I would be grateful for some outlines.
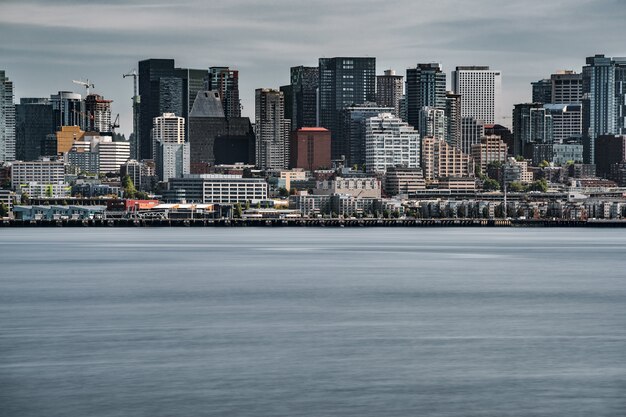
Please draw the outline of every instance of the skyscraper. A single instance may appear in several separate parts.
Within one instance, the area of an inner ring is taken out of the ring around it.
[[[74,93],[69,91],[59,91],[58,94],[50,95],[50,102],[52,105],[55,115],[55,129],[60,131],[63,126],[77,126],[85,129],[84,106],[81,94]]]
[[[204,81],[208,76],[208,71],[196,69],[175,68],[175,63],[173,59],[147,59],[139,62],[139,94],[141,98],[140,107],[140,133],[139,142],[141,159],[149,159],[153,158],[151,135],[153,119],[165,113],[173,113],[177,116],[187,119],[197,93],[204,88]]]
[[[394,108],[394,114],[398,117],[400,117],[400,101],[403,95],[404,85],[403,87],[404,77],[400,75],[396,75],[395,71],[391,69],[384,71],[384,75],[377,76],[376,93],[376,101],[379,106],[390,107]]]
[[[290,113],[292,121],[292,129],[295,130],[305,127],[314,127],[318,126],[317,108],[317,98],[319,83],[319,67],[314,67],[297,66],[291,68],[291,108]]]
[[[616,133],[616,96],[615,63],[612,59],[601,55],[586,58],[586,64],[583,68],[583,132],[584,140],[585,162],[591,164],[595,164],[595,140],[598,136]]]
[[[367,102],[374,102],[376,98],[375,84],[376,80],[376,59],[363,57],[337,57],[333,58],[319,58],[319,107],[320,125],[331,130],[332,140],[331,154],[333,159],[338,159],[347,153],[346,144],[341,140],[340,131],[341,121],[341,110],[348,106],[360,104]]]
[[[406,92],[407,122],[419,131],[420,112],[423,107],[432,107],[441,109],[445,109],[446,101],[446,76],[438,63],[427,63],[425,64],[419,64],[414,68],[407,69],[406,84]]]
[[[501,90],[501,72],[497,70],[492,70],[487,66],[458,66],[452,73],[452,84],[453,92],[461,95],[461,111],[462,117],[472,117],[487,124],[493,124],[501,116],[500,112]]]
[[[219,93],[226,118],[230,118],[241,117],[241,109],[238,84],[239,76],[239,71],[231,69],[228,67],[209,67],[209,72],[206,84],[205,83],[206,90],[216,91]]]
[[[157,174],[161,181],[167,181],[171,178],[183,177],[181,175],[190,173],[190,153],[189,144],[185,142],[185,119],[170,113],[165,113],[161,116],[154,118],[152,134]]]
[[[446,103],[445,112],[447,127],[447,132],[446,141],[452,146],[460,148],[462,139],[461,134],[461,96],[447,91],[446,96]]]
[[[531,83],[532,89],[532,102],[543,103],[552,103],[552,79],[542,79]]]
[[[523,103],[514,105],[513,115],[514,155],[522,155],[526,156],[525,152],[527,147],[532,144],[553,144],[552,117],[542,103]]]
[[[16,159],[23,161],[32,161],[36,160],[43,155],[42,148],[48,135],[54,134],[55,130],[55,121],[53,107],[48,98],[21,98],[20,103],[16,105]]]
[[[288,167],[289,163],[289,143],[290,121],[284,118],[284,100],[283,93],[277,90],[271,89],[257,89],[255,95],[255,118],[256,140],[256,164],[259,168],[266,169],[284,169]]]
[[[14,101],[13,84],[6,75],[5,70],[0,70],[0,162],[6,162],[15,160],[15,108]]]
[[[582,75],[570,70],[561,70],[551,75],[551,99],[550,103],[555,104],[580,104],[582,99]]]
[[[456,147],[461,149],[462,152],[466,154],[470,154],[472,145],[480,143],[482,136],[484,136],[485,125],[482,120],[478,120],[472,117],[463,117],[461,120],[461,145]]]

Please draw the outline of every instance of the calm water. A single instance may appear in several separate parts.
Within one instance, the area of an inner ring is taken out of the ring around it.
[[[0,417],[215,416],[582,416],[626,416],[626,234],[623,230],[527,229],[205,229],[0,229]]]

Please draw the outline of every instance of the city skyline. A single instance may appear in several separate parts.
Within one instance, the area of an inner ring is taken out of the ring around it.
[[[450,90],[450,74],[456,66],[487,65],[502,71],[502,104],[505,124],[510,125],[513,104],[531,101],[530,82],[547,77],[561,68],[581,72],[586,57],[601,53],[611,56],[624,56],[626,52],[618,37],[605,36],[617,31],[626,11],[617,1],[557,1],[545,4],[535,1],[521,5],[505,4],[490,0],[467,3],[441,2],[424,10],[425,2],[397,2],[391,4],[343,2],[339,4],[323,1],[294,6],[289,2],[278,0],[270,6],[260,6],[248,1],[233,1],[226,5],[206,5],[195,1],[176,6],[160,0],[133,2],[108,1],[86,5],[70,0],[50,3],[33,0],[4,2],[0,25],[0,35],[5,41],[0,48],[3,68],[14,83],[16,102],[22,97],[46,97],[60,90],[69,90],[84,94],[71,79],[88,79],[96,85],[94,91],[113,101],[112,112],[120,115],[121,132],[127,135],[132,131],[132,81],[121,77],[144,58],[174,58],[178,67],[207,69],[212,66],[229,66],[240,71],[240,89],[244,116],[254,118],[254,92],[256,88],[276,88],[289,83],[291,66],[315,66],[319,57],[346,56],[368,56],[377,58],[376,75],[392,67],[400,76],[420,62],[439,62],[447,76]],[[403,9],[401,16],[416,16],[405,21],[398,21],[397,10]],[[497,18],[485,17],[485,10],[493,10]],[[390,21],[388,28],[379,24]]]

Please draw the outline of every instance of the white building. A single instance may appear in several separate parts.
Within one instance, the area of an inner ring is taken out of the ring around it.
[[[185,174],[190,174],[190,149],[189,144],[185,142],[185,119],[172,113],[165,113],[161,116],[153,118],[152,138],[153,142],[153,153],[158,176],[161,181],[167,181],[171,178],[180,177]]]
[[[99,173],[118,173],[122,164],[124,164],[130,157],[130,142],[126,141],[112,142],[114,141],[102,141],[96,145],[99,162]]]
[[[384,173],[388,167],[401,166],[409,168],[415,168],[419,167],[420,155],[420,137],[413,127],[410,126],[399,118],[394,116],[390,113],[381,113],[377,117],[373,117],[366,120],[365,124],[366,140],[366,170],[370,173]]]
[[[243,178],[239,175],[195,174],[189,174],[179,178],[171,178],[169,182],[169,192],[189,202],[194,202],[223,204],[244,203],[248,201],[255,202],[262,200],[266,200],[268,195],[268,185],[264,178]]]
[[[16,149],[15,148],[15,108],[14,101],[13,84],[5,74],[5,70],[0,70],[0,162],[9,162],[15,160]]]
[[[318,181],[316,187],[312,192],[316,195],[328,195],[339,194],[348,195],[359,198],[381,198],[381,182],[378,178],[372,177],[364,177],[342,178],[338,177],[333,180]]]
[[[21,185],[25,185],[30,183],[47,184],[55,184],[64,183],[65,177],[65,165],[64,161],[56,161],[45,160],[41,161],[14,161],[11,167],[11,174],[12,188],[16,189]]]
[[[477,120],[481,120],[486,124],[493,124],[497,122],[501,122],[502,114],[500,114],[501,108],[501,71],[497,70],[492,70],[487,66],[458,66],[455,71],[452,71],[452,83],[453,93],[461,95],[461,117],[472,117]]]

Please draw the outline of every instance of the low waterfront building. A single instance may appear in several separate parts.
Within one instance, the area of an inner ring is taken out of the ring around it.
[[[107,207],[105,206],[79,206],[71,205],[67,206],[57,205],[16,205],[14,208],[14,215],[17,220],[22,220],[26,221],[33,220],[80,220],[102,218]]]
[[[384,188],[387,195],[392,196],[403,194],[409,194],[414,193],[418,190],[422,190],[426,188],[425,182],[422,170],[418,168],[390,167],[385,174],[385,186]]]
[[[333,180],[318,181],[313,194],[320,195],[345,194],[360,198],[381,198],[381,182],[378,178],[372,177],[362,177],[346,178],[338,177]]]
[[[179,178],[172,178],[168,183],[168,193],[164,193],[164,197],[173,195],[178,199],[183,199],[188,202],[195,202],[219,204],[227,204],[251,202],[256,202],[267,199],[268,195],[268,185],[264,178],[243,178],[237,175],[193,174],[189,174]]]

